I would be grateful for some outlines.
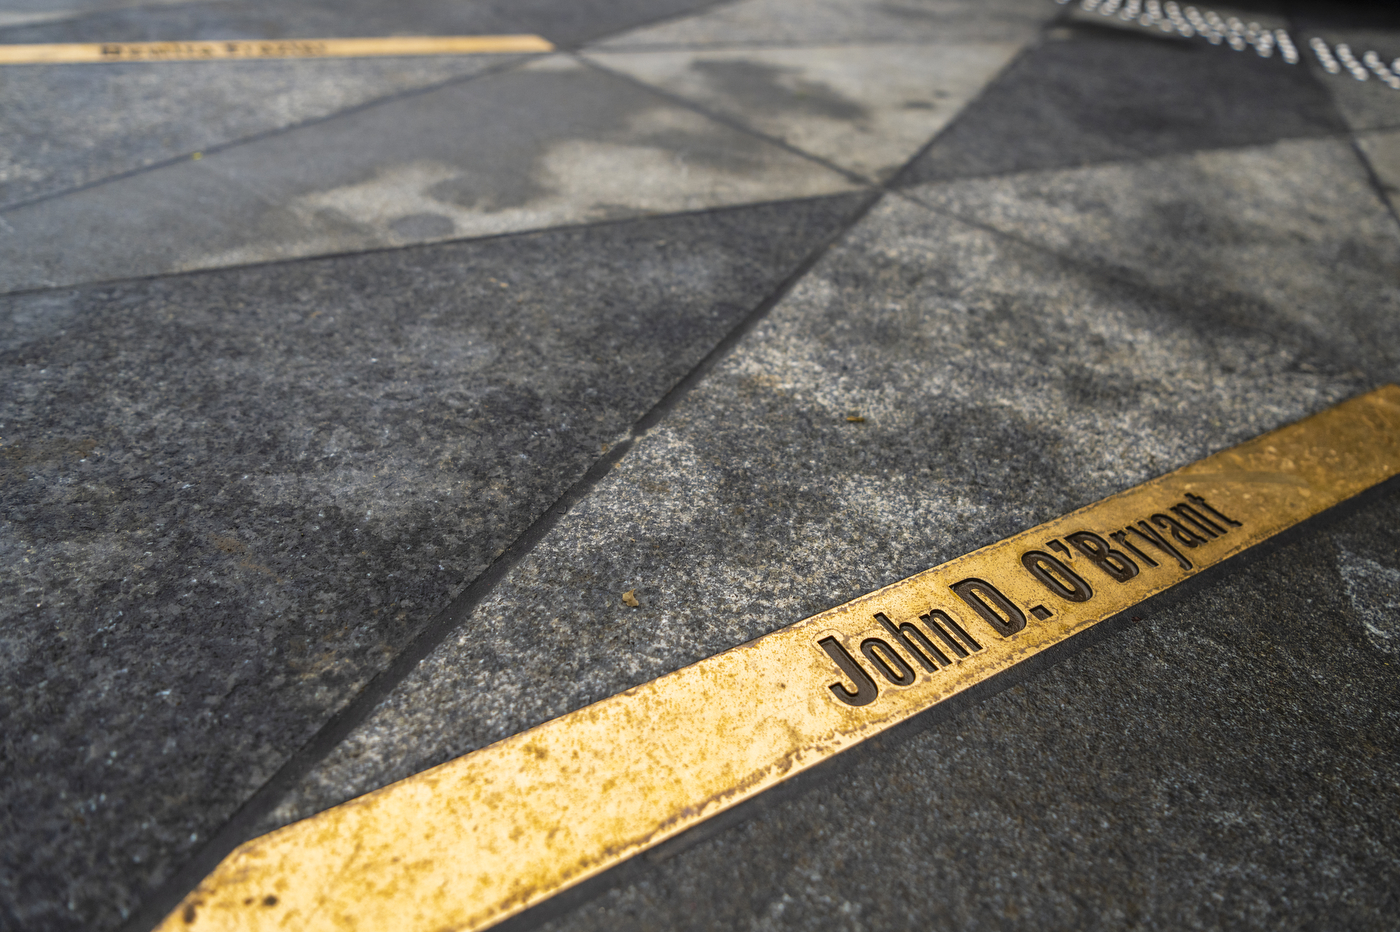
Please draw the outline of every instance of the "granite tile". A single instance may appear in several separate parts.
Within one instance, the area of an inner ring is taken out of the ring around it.
[[[857,187],[844,176],[756,137],[734,130],[624,80],[559,55],[511,70],[382,104],[216,153],[208,158],[171,165],[0,214],[0,288],[12,290],[251,263],[633,216],[836,193]]]
[[[1358,134],[1357,143],[1381,185],[1394,210],[1400,215],[1400,131]]]
[[[1078,24],[1053,28],[1045,41],[1020,58],[947,130],[906,176],[907,183],[1078,165],[1341,133],[1347,130],[1327,91],[1305,68],[1209,45],[1205,42]]]
[[[1333,296],[1331,328],[1319,334],[1296,324],[1290,307],[1249,292],[1244,278],[1211,309],[1175,290],[1105,274],[1095,263],[1061,256],[891,196],[858,225],[661,424],[641,438],[613,472],[509,574],[454,636],[445,641],[263,822],[265,828],[298,818],[758,636],[1281,425],[1400,375],[1400,363],[1385,351],[1355,349],[1398,318],[1392,279],[1374,275]],[[1373,197],[1365,211],[1296,233],[1316,246],[1290,259],[1329,276],[1353,223],[1382,210]],[[960,849],[943,847],[912,863],[873,853],[853,885],[888,871],[890,884],[914,883],[926,868]],[[693,925],[723,924],[745,913],[787,927],[751,902],[730,907],[721,896],[696,911]],[[1164,265],[1193,277],[1190,246],[1178,237],[1155,240]],[[724,849],[761,886],[781,857],[743,858],[740,847]],[[1400,250],[1394,230],[1382,230],[1373,248],[1392,268]],[[643,923],[688,927],[692,920],[653,912]],[[1364,564],[1355,589],[1365,601],[1370,579]],[[1290,205],[1264,205],[1279,223]],[[626,590],[635,590],[638,608],[621,603]],[[1066,774],[1094,762],[1071,758]]]
[[[1380,651],[1357,630],[1364,613],[1394,604],[1396,588],[1356,599],[1351,566],[1369,560],[1400,578],[1400,498],[1393,494],[1368,513],[1283,550],[1168,609],[1142,613],[1140,622],[1055,667],[901,743],[875,750],[826,783],[668,859],[541,929],[548,931],[739,928],[769,930],[952,929],[1391,929],[1400,910],[1396,728],[1400,726],[1400,654]]]
[[[884,41],[975,42],[1025,42],[1058,13],[1055,5],[1045,0],[783,0],[744,0],[654,25],[641,27],[601,42],[604,48],[687,47],[790,44],[801,45]]]
[[[1265,318],[1270,328],[1288,327],[1296,339],[1316,350],[1297,364],[1342,372],[1354,363],[1367,371],[1386,371],[1400,360],[1400,285],[1393,271],[1400,266],[1396,225],[1348,140],[1290,140],[1260,147],[1172,156],[1143,162],[934,184],[909,189],[912,196],[939,209],[1091,264],[1116,277],[1162,292],[1193,312],[1250,333]]]
[[[1332,95],[1339,111],[1349,126],[1359,131],[1393,128],[1400,128],[1400,91],[1389,86],[1368,70],[1366,79],[1359,81],[1346,69],[1335,75],[1326,73],[1313,51],[1309,49],[1303,53],[1308,66],[1319,82],[1324,84]],[[1323,29],[1310,31],[1308,35],[1323,38],[1334,50],[1338,44],[1346,44],[1356,59],[1363,60],[1368,51],[1376,52],[1382,63],[1388,66],[1400,57],[1400,23],[1393,29]]]
[[[962,109],[1020,48],[1017,43],[887,44],[803,48],[751,48],[722,50],[591,53],[591,60],[688,99],[867,178],[884,179],[897,170]]]
[[[407,58],[2,66],[0,79],[0,209],[182,156],[226,145],[237,140],[324,117],[373,100],[502,67],[520,56],[481,55]]]
[[[560,45],[570,45],[706,8],[716,0],[444,0],[399,0],[393,3],[370,0],[170,0],[64,1],[59,12],[49,3],[6,2],[20,16],[7,24],[0,19],[0,42],[13,43],[243,39],[409,35],[457,35],[523,33],[541,34]],[[24,21],[24,15],[61,12],[66,15]]]
[[[848,195],[527,235],[14,296],[3,299],[0,395],[0,568],[0,786],[0,901],[25,929],[111,929],[174,870],[307,739],[776,285],[858,203]]]

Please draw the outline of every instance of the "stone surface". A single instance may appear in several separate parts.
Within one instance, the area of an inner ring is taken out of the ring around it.
[[[1088,25],[1052,28],[1046,41],[1023,55],[942,135],[908,175],[910,184],[948,178],[1078,165],[1345,132],[1328,92],[1306,69],[1201,42]]]
[[[100,929],[113,927],[597,458],[844,219],[856,201],[840,197],[524,236],[10,297],[4,300],[0,418],[1,529],[0,730],[0,900],[25,929]]]
[[[6,66],[0,74],[0,101],[6,132],[0,140],[0,209],[158,163],[329,115],[380,98],[500,67],[519,56],[480,55],[407,58]]]
[[[401,0],[392,4],[368,0],[144,0],[63,0],[60,9],[54,10],[55,3],[7,0],[7,7],[17,13],[8,25],[0,19],[0,43],[146,41],[412,35],[464,35],[517,33],[538,33],[561,45],[578,43],[708,7],[715,0]]]
[[[1304,53],[1310,69],[1318,81],[1326,85],[1348,125],[1357,131],[1400,128],[1400,90],[1393,89],[1368,72],[1367,81],[1357,81],[1346,69],[1336,75],[1326,74],[1310,49]],[[1368,50],[1375,50],[1387,66],[1400,57],[1400,22],[1391,29],[1322,29],[1308,32],[1326,40],[1333,48],[1339,43],[1346,43],[1359,61]]]
[[[1330,333],[1299,326],[1293,307],[1273,302],[1266,283],[1242,279],[1211,308],[1182,281],[1175,290],[1141,281],[892,198],[884,202],[773,311],[771,316],[602,482],[494,592],[264,824],[287,822],[755,637],[1251,437],[1400,375],[1400,365],[1385,349],[1357,350],[1398,323],[1393,281],[1382,271],[1400,259],[1400,239],[1378,199],[1347,204],[1349,175],[1300,178],[1329,191],[1346,218],[1306,230],[1314,254],[1288,257],[1317,276],[1333,276],[1354,224],[1375,237],[1378,254],[1354,258],[1356,289],[1334,295]],[[1188,280],[1198,272],[1191,245],[1180,238],[1156,238],[1160,263]],[[1262,204],[1251,225],[1236,223],[1235,238],[1268,237],[1293,204]],[[1075,221],[1119,240],[1138,235],[1129,221],[1090,217]],[[1183,203],[1213,205],[1218,190],[1195,188]],[[634,588],[641,608],[624,607],[619,595]],[[1000,180],[966,183],[997,191]]]
[[[855,185],[834,171],[670,102],[631,83],[557,55],[512,70],[365,109],[219,152],[205,159],[171,165],[0,214],[0,289],[13,290],[232,265],[599,220],[848,191]]]
[[[1392,495],[1373,512],[1293,546],[1166,610],[1145,612],[1143,622],[897,746],[879,749],[833,780],[669,859],[542,929],[550,931],[749,928],[766,930],[977,929],[1390,929],[1400,908],[1395,734],[1400,718],[1397,660],[1368,644],[1348,594],[1339,541],[1364,538],[1372,556],[1396,574],[1400,497]]]
[[[1400,211],[1400,131],[1361,134],[1357,137],[1358,144],[1373,170],[1386,196],[1395,210]]]
[[[867,178],[884,179],[904,164],[964,107],[1019,49],[1016,43],[886,44],[803,48],[703,50],[590,54],[590,60],[678,95]]]
[[[1249,149],[1180,155],[1136,163],[929,185],[909,189],[911,195],[939,209],[1091,264],[1114,276],[1163,293],[1219,325],[1229,323],[1260,352],[1274,352],[1273,338],[1294,340],[1314,350],[1297,365],[1341,373],[1354,365],[1369,371],[1389,372],[1400,362],[1400,285],[1394,276],[1398,255],[1393,217],[1384,211],[1365,167],[1345,140],[1295,140]],[[1259,314],[1267,314],[1268,328],[1261,328]]]
[[[1058,12],[1050,0],[990,0],[974,3],[935,0],[742,0],[658,24],[638,28],[601,42],[604,47],[688,46],[853,43],[877,41],[990,42],[1028,40]]]

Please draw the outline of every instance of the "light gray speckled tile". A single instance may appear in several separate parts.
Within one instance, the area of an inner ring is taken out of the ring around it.
[[[701,116],[623,80],[562,56],[551,56],[513,70],[389,102],[216,153],[0,213],[0,289],[15,290],[335,253],[640,215],[836,193],[857,187],[837,172]]]
[[[604,48],[638,48],[650,46],[802,45],[883,41],[978,42],[1027,41],[1059,11],[1049,0],[987,0],[978,3],[965,0],[742,0],[688,16],[626,32],[599,43]]]
[[[591,53],[589,59],[688,99],[868,178],[884,179],[898,169],[954,117],[1019,50],[1019,43],[1001,43],[840,45],[822,47]]]
[[[285,802],[265,826],[300,817],[777,628],[1270,429],[1400,375],[1385,352],[1356,353],[1356,347],[1397,318],[1388,279],[1336,296],[1330,332],[1296,326],[1289,307],[1222,291],[1219,314],[1165,288],[1106,277],[1091,263],[1070,260],[891,198],[857,226],[669,417],[635,446],[608,479],[570,513],[447,640]],[[898,856],[849,848],[799,852],[837,871],[844,857],[855,888],[877,876],[920,878],[960,850],[942,843]],[[800,926],[753,904],[731,904],[721,898],[687,918],[658,907],[636,923],[699,927],[750,911],[779,928]],[[1327,275],[1350,229],[1341,221],[1306,231],[1317,251],[1291,259]],[[1170,238],[1156,243],[1183,276],[1194,275],[1191,246]],[[743,859],[742,844],[723,848],[764,887],[774,861]],[[890,799],[876,833],[923,797],[913,791]],[[1033,747],[1040,731],[1017,736],[1005,726],[998,739]],[[1005,755],[968,761],[972,782]],[[1238,237],[1268,231],[1267,201],[1255,229],[1236,227]],[[1343,301],[1368,300],[1369,315],[1344,313]],[[1062,762],[1063,773],[1094,764],[1083,756]],[[641,608],[626,608],[619,595],[635,587]],[[1390,256],[1400,249],[1393,236],[1376,247]],[[694,882],[714,891],[724,886],[698,874]],[[1014,856],[1014,839],[1006,839],[996,856]],[[1020,771],[1006,778],[1033,782],[1033,773]],[[625,912],[599,914],[628,925]],[[1373,200],[1354,222],[1380,209]]]
[[[511,237],[0,298],[0,787],[0,902],[24,929],[110,930],[192,854],[248,797],[571,484],[855,208],[859,196],[752,207]]]

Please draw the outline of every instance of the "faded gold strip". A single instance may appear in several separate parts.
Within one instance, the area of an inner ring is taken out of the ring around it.
[[[407,37],[200,41],[136,42],[0,45],[0,64],[43,63],[75,63],[220,60],[241,59],[402,56],[416,56],[453,54],[550,52],[554,47],[548,40],[536,35],[487,35],[483,36],[429,36]]]
[[[1387,386],[1050,522],[242,845],[220,864],[163,923],[160,930],[465,930],[485,928],[590,877],[1299,523],[1400,473],[1400,386]]]

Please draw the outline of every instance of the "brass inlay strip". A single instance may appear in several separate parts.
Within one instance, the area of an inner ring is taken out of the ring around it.
[[[227,857],[161,925],[160,930],[464,930],[484,928],[566,889],[1269,538],[1400,473],[1400,386],[1387,386],[930,570],[244,844]]]
[[[536,35],[487,35],[483,36],[429,36],[407,37],[143,42],[79,43],[16,45],[0,45],[0,64],[129,62],[288,58],[411,56],[478,53],[549,52],[555,47],[547,40]]]

